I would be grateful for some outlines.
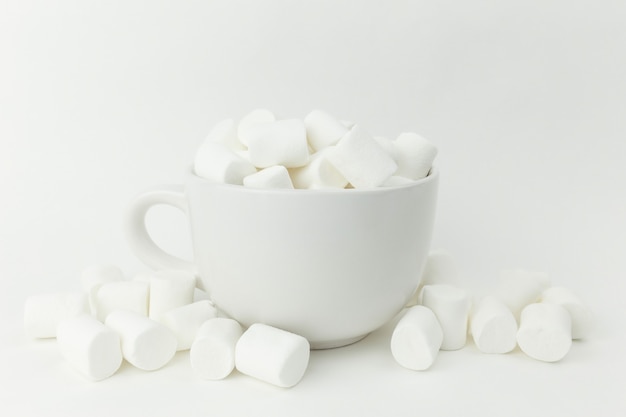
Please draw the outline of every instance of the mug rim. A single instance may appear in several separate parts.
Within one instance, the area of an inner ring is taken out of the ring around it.
[[[246,187],[242,185],[225,183],[212,181],[197,175],[193,166],[190,166],[187,170],[187,176],[197,182],[201,182],[208,185],[247,192],[269,194],[267,193],[290,194],[340,194],[348,195],[368,193],[382,193],[391,191],[416,187],[436,180],[439,176],[439,170],[437,165],[433,164],[426,177],[416,180],[412,180],[409,183],[383,187],[359,188],[327,188],[309,189],[295,188],[291,189],[281,188],[260,188]]]

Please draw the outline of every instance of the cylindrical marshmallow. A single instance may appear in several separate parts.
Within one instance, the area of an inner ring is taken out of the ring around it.
[[[205,141],[198,149],[195,156],[194,169],[196,175],[214,182],[241,185],[244,177],[256,172],[256,168],[248,161],[223,144],[218,142]]]
[[[437,154],[437,148],[431,143],[419,135],[409,132],[400,134],[394,142],[397,149],[396,160],[398,167],[395,175],[401,176],[416,180],[426,177],[431,169],[433,162]]]
[[[329,162],[356,188],[368,188],[377,187],[384,183],[396,171],[397,167],[395,162],[376,141],[376,140],[362,129],[359,125],[355,125],[351,130],[347,132],[331,150],[327,156]]]
[[[24,326],[26,334],[30,337],[35,338],[56,338],[57,326],[61,320],[83,314],[90,314],[90,309],[87,294],[80,292],[58,292],[30,296],[26,299],[24,307]]]
[[[225,119],[214,126],[206,137],[205,142],[213,142],[220,143],[232,150],[239,150],[245,148],[238,138],[237,131],[237,126],[233,119]]]
[[[498,298],[508,306],[518,321],[522,310],[526,305],[537,302],[543,290],[547,289],[550,285],[549,276],[545,273],[518,269],[516,270],[505,270],[501,271],[499,282],[493,295]]]
[[[312,110],[304,119],[304,124],[306,128],[306,132],[309,143],[314,150],[318,151],[329,146],[335,145],[341,137],[347,133],[349,129],[342,123],[324,111],[318,110]]]
[[[148,305],[149,283],[137,281],[117,281],[102,284],[96,294],[96,314],[98,319],[103,322],[111,311],[122,309],[136,312],[144,316],[148,316]]]
[[[258,168],[265,168],[276,165],[282,165],[287,168],[299,167],[308,163],[309,157],[308,143],[307,143],[305,127],[302,121],[297,119],[289,119],[266,123],[258,123],[251,126],[242,133],[242,141],[248,145],[250,162]]]
[[[327,147],[322,150],[317,152],[312,155],[308,164],[302,167],[294,168],[289,170],[290,175],[295,188],[303,189],[343,188],[349,183],[327,159],[327,154],[332,147]]]
[[[149,317],[159,321],[161,314],[178,307],[192,303],[193,301],[194,290],[196,286],[196,278],[191,272],[180,270],[162,270],[154,273],[150,281],[149,312]]]
[[[470,329],[475,343],[479,350],[485,353],[506,353],[511,351],[516,347],[517,322],[513,314],[505,304],[495,297],[487,296],[474,305],[470,317]]]
[[[443,339],[443,331],[436,317],[432,311],[426,307],[422,306],[414,306],[407,310],[407,311],[397,324],[391,338],[391,352],[396,361],[403,367],[414,370],[424,370],[429,368],[434,362],[441,347]]]
[[[57,330],[57,344],[62,355],[69,363],[81,373],[92,380],[100,380],[110,377],[118,370],[122,362],[121,342],[118,334],[90,315],[83,315],[63,320],[59,324]]]
[[[558,304],[565,308],[569,313],[572,321],[572,340],[581,339],[586,337],[589,333],[592,326],[592,314],[588,306],[583,303],[578,296],[569,289],[562,287],[550,287],[542,292],[539,301],[549,303]]]
[[[205,379],[218,380],[226,377],[231,373],[235,366],[235,347],[239,339],[243,332],[241,325],[235,320],[228,318],[214,318],[207,321],[198,329],[195,340],[192,345],[190,351],[190,362],[193,370],[199,377]]]
[[[423,287],[422,294],[422,304],[431,309],[436,316],[443,331],[443,340],[441,350],[454,350],[461,349],[466,344],[468,316],[470,305],[470,301],[467,292],[460,288],[454,286],[443,284],[437,285],[428,285]]]
[[[245,131],[256,124],[263,123],[270,123],[275,121],[276,119],[275,115],[270,111],[266,109],[255,109],[249,113],[240,120],[237,128],[237,132],[238,136],[243,143],[247,145],[245,141]]]
[[[196,333],[201,325],[208,320],[217,317],[217,309],[207,300],[205,300],[178,307],[162,314],[159,321],[173,331],[176,336],[178,341],[177,350],[186,350],[190,348],[196,336]]]
[[[243,178],[243,185],[252,188],[261,188],[265,189],[269,188],[276,189],[293,189],[294,187],[286,167],[279,165],[275,166],[269,167],[247,176]]]
[[[551,303],[542,303],[531,303],[522,310],[519,328],[517,334],[517,342],[521,350],[530,357],[539,360],[549,362],[554,362],[563,358],[568,352],[571,346],[572,341],[571,332],[571,319],[567,310],[560,305]]]
[[[308,365],[310,350],[309,342],[302,336],[260,323],[254,323],[240,337],[236,345],[235,354],[236,369],[245,374],[281,387],[290,387],[296,385],[301,379],[305,372]]]
[[[177,344],[176,335],[168,328],[162,324],[134,312],[121,310],[110,312],[104,324],[119,333],[123,357],[134,366],[140,369],[148,371],[159,369],[170,361],[176,352]]]
[[[83,290],[88,294],[91,311],[92,314],[96,314],[96,294],[101,285],[108,282],[123,281],[124,277],[123,273],[119,267],[109,264],[102,265],[92,265],[84,268],[81,274],[81,282]]]

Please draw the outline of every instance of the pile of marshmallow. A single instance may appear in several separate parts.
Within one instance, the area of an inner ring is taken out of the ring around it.
[[[416,133],[402,133],[395,140],[371,135],[358,124],[339,120],[321,110],[313,110],[303,119],[287,119],[277,120],[273,113],[264,109],[257,109],[244,116],[238,123],[231,119],[224,120],[215,125],[196,152],[194,166],[196,175],[215,182],[242,185],[253,188],[304,189],[331,189],[384,187],[406,184],[427,176],[437,153],[437,147]]]
[[[469,332],[477,348],[484,353],[507,353],[519,346],[520,350],[533,359],[549,362],[559,361],[569,352],[573,340],[588,337],[592,323],[590,310],[572,291],[564,287],[552,286],[546,273],[521,270],[502,270],[498,285],[491,294],[473,299],[464,289],[452,284],[456,278],[456,267],[451,256],[444,251],[433,251],[429,255],[423,276],[421,286],[397,324],[391,337],[391,351],[398,364],[413,370],[426,370],[433,364],[440,350],[457,350],[463,348]]]
[[[140,370],[153,371],[165,366],[178,351],[188,350],[192,369],[199,378],[217,380],[227,377],[235,369],[244,374],[280,387],[292,387],[300,381],[309,365],[310,345],[304,337],[266,324],[256,323],[245,329],[236,321],[223,315],[211,302],[207,293],[196,287],[196,277],[189,272],[172,270],[144,272],[127,279],[116,265],[87,267],[82,273],[82,291],[49,293],[30,296],[25,302],[24,321],[26,333],[33,338],[56,338],[58,348],[67,362],[90,380],[102,380],[115,374],[124,360]],[[503,270],[497,289],[492,294],[474,299],[463,289],[450,283],[456,279],[457,271],[452,257],[446,251],[434,251],[429,254],[420,287],[402,313],[390,339],[391,354],[399,365],[412,370],[426,370],[434,363],[440,350],[457,350],[465,347],[469,332],[478,350],[487,353],[509,353],[517,346],[529,357],[546,362],[558,361],[568,353],[574,339],[587,338],[591,327],[591,312],[568,288],[551,286],[547,274],[522,270]]]
[[[188,350],[192,368],[199,377],[213,380],[224,379],[236,367],[239,372],[282,387],[291,387],[300,381],[308,365],[310,345],[304,337],[262,323],[254,324],[244,330],[238,322],[222,315],[209,299],[207,293],[196,287],[196,277],[187,271],[167,270],[141,273],[127,280],[120,269],[113,265],[87,267],[81,274],[82,291],[39,294],[28,297],[25,303],[24,316],[25,331],[31,338],[56,338],[58,348],[67,362],[90,380],[102,380],[116,373],[124,361],[141,370],[154,371],[166,365],[178,351]]]

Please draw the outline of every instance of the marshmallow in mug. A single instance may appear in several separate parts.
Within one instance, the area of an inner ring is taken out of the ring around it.
[[[215,125],[196,153],[193,169],[197,175],[212,181],[258,188],[293,188],[332,188],[360,188],[387,187],[401,185],[427,176],[437,153],[437,148],[428,141],[415,133],[405,132],[393,140],[372,136],[358,124],[347,124],[320,110],[313,110],[303,120],[295,119],[278,120],[269,110],[257,109],[244,116],[237,125],[232,119],[227,119]],[[276,167],[288,168],[288,172],[283,171]]]

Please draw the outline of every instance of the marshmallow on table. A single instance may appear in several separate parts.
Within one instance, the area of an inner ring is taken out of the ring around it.
[[[537,302],[543,290],[547,289],[550,285],[549,276],[545,273],[518,269],[516,270],[501,270],[500,279],[493,295],[498,298],[506,304],[518,320],[522,310],[526,305]]]
[[[232,150],[245,149],[244,145],[239,141],[237,133],[237,127],[233,119],[225,119],[214,126],[205,139],[205,142],[215,142],[220,143]]]
[[[349,130],[344,124],[327,113],[320,110],[312,110],[304,119],[304,124],[306,129],[306,133],[309,143],[314,150],[318,151],[329,146],[335,145]]]
[[[100,380],[110,377],[118,370],[122,362],[121,342],[118,334],[90,315],[82,315],[62,320],[59,324],[57,330],[57,344],[62,355],[70,364],[84,375],[93,380]]]
[[[265,324],[255,323],[248,328],[241,336],[236,344],[235,355],[235,364],[238,371],[266,382],[282,387],[290,387],[296,385],[304,374],[308,365],[310,350],[309,342],[303,337]]]
[[[517,334],[517,342],[521,350],[530,357],[539,360],[549,362],[554,362],[563,358],[568,352],[572,344],[571,329],[571,319],[567,310],[560,305],[546,302],[529,304],[522,310],[519,327]]]
[[[204,300],[178,307],[162,314],[159,321],[173,331],[177,338],[177,351],[186,350],[190,348],[196,336],[196,333],[202,324],[208,320],[217,317],[217,310],[208,300]]]
[[[247,176],[243,178],[243,185],[247,187],[254,188],[293,189],[294,187],[286,167],[280,165],[269,167]]]
[[[540,301],[542,302],[558,304],[562,306],[569,312],[572,323],[572,339],[581,339],[587,336],[590,330],[592,321],[592,315],[590,309],[581,301],[579,297],[570,290],[563,287],[550,287],[542,292],[540,296]]]
[[[189,304],[193,302],[194,291],[196,286],[196,278],[191,272],[180,270],[162,270],[154,273],[150,281],[149,312],[149,317],[155,320],[159,320],[162,314],[177,307]]]
[[[175,334],[164,325],[134,312],[121,310],[110,312],[104,324],[118,333],[120,337],[123,357],[134,366],[140,369],[148,371],[159,369],[171,360],[176,352],[178,342]]]
[[[308,165],[301,167],[289,169],[289,171],[294,187],[300,189],[344,188],[348,182],[327,159],[328,153],[332,147],[328,147],[311,155]]]
[[[134,311],[147,317],[148,310],[149,283],[137,281],[117,281],[106,283],[101,285],[96,294],[96,313],[97,317],[100,321],[104,321],[110,312],[118,309]]]
[[[308,163],[309,157],[309,151],[305,128],[303,122],[297,119],[289,119],[266,123],[258,123],[251,126],[242,132],[241,140],[248,145],[249,159],[252,164],[258,168],[265,168],[276,165],[282,165],[287,168],[299,167]]]
[[[443,338],[443,331],[434,313],[426,307],[422,306],[414,306],[409,309],[400,320],[395,327],[391,340],[391,352],[396,361],[403,367],[414,370],[424,370],[429,368],[434,362],[442,344]]]
[[[397,165],[391,156],[387,154],[383,148],[377,143],[375,139],[365,132],[359,125],[355,125],[351,130],[347,132],[331,150],[327,156],[328,160],[349,182],[355,188],[367,188],[380,186],[396,171]]]
[[[398,136],[394,142],[397,149],[395,154],[398,167],[395,175],[401,176],[416,180],[426,177],[432,166],[432,164],[437,154],[437,148],[432,144],[421,136],[414,133],[403,133]]]
[[[196,337],[190,349],[190,361],[192,368],[200,378],[214,380],[223,379],[231,373],[235,366],[235,347],[239,339],[243,332],[241,325],[235,320],[228,318],[213,318],[203,323],[197,332]]]
[[[275,115],[271,111],[264,109],[255,109],[242,118],[239,122],[237,129],[237,134],[241,141],[243,138],[243,143],[247,146],[245,131],[249,128],[260,123],[270,123],[276,121]]]
[[[209,141],[205,141],[199,148],[196,153],[194,163],[194,170],[196,175],[209,180],[222,183],[241,185],[245,176],[255,173],[257,169],[247,160],[242,157],[222,143]]]
[[[453,285],[458,275],[458,271],[456,263],[453,257],[446,251],[442,249],[437,249],[429,252],[425,264],[420,281],[420,285],[407,305],[409,306],[421,303],[421,288],[426,285],[445,284]]]
[[[460,288],[454,286],[443,284],[424,286],[422,292],[422,302],[423,306],[430,308],[438,319],[443,331],[443,340],[441,350],[455,350],[460,349],[466,344],[468,316],[470,305],[470,301],[467,292]]]
[[[470,329],[475,343],[479,350],[485,353],[506,353],[511,351],[516,347],[517,322],[513,314],[505,304],[496,298],[491,296],[485,296],[473,308],[470,317]]]
[[[84,268],[81,274],[81,282],[83,290],[88,293],[89,301],[92,314],[96,314],[96,295],[99,288],[102,284],[109,282],[121,281],[124,280],[124,276],[120,268],[114,265],[108,265],[92,265]]]
[[[52,338],[56,337],[58,324],[61,320],[83,314],[90,314],[90,309],[87,294],[80,292],[58,292],[28,296],[25,302],[24,311],[24,326],[26,334],[30,337],[35,338]]]

